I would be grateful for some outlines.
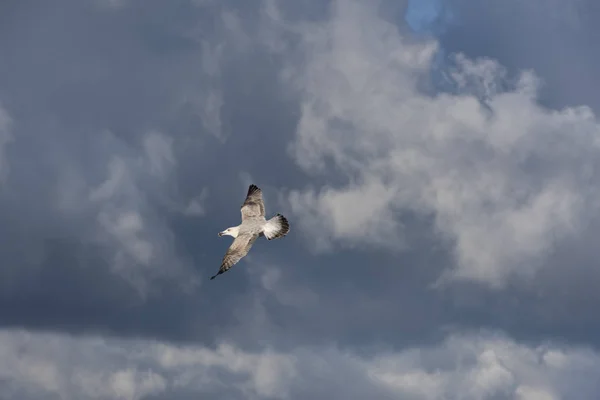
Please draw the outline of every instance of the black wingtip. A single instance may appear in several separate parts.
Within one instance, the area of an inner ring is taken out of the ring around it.
[[[251,184],[249,187],[248,191],[248,195],[249,195],[259,190],[260,190],[255,184]]]

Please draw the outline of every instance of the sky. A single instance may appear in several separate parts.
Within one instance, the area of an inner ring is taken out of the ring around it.
[[[600,8],[594,0],[546,0],[487,2],[476,0],[169,0],[4,0],[0,4],[0,400],[57,399],[173,400],[202,399],[297,399],[520,400],[597,399],[600,394],[600,339],[597,240],[600,230],[600,53],[595,40],[600,34]],[[240,222],[239,210],[251,182],[261,187],[268,216],[282,213],[292,228],[283,240],[257,240],[247,258],[211,282],[232,239],[216,234]]]

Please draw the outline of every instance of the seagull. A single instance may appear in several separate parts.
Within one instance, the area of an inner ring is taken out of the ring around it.
[[[246,198],[241,208],[241,213],[242,221],[240,225],[228,228],[224,231],[217,233],[219,237],[228,235],[235,238],[233,242],[227,251],[222,261],[220,269],[215,275],[210,278],[211,280],[230,269],[234,265],[240,261],[247,254],[258,237],[263,236],[270,240],[281,238],[288,234],[290,229],[287,219],[282,215],[278,213],[272,218],[268,220],[265,219],[265,207],[263,202],[261,189],[252,183],[249,187]]]

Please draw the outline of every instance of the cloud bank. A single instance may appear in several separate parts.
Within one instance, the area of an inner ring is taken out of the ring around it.
[[[292,152],[301,168],[318,175],[330,167],[340,172],[347,183],[291,192],[289,201],[298,216],[311,215],[315,217],[299,219],[304,229],[317,239],[352,245],[368,243],[396,246],[404,232],[402,221],[409,213],[424,219],[431,217],[442,240],[451,241],[456,265],[447,277],[472,280],[500,289],[513,277],[529,277],[541,268],[557,242],[585,231],[586,224],[598,208],[597,174],[599,125],[591,109],[585,106],[551,110],[537,103],[538,80],[532,72],[524,71],[512,80],[499,63],[489,59],[470,59],[459,54],[455,58],[455,66],[446,72],[457,88],[457,93],[425,94],[422,89],[422,80],[426,80],[437,46],[435,42],[412,42],[379,16],[375,7],[358,2],[336,1],[329,21],[299,30],[304,63],[290,67],[292,80],[302,93],[301,115]]]
[[[3,399],[57,398],[62,399],[86,398],[136,400],[147,398],[189,398],[201,396],[260,399],[280,398],[330,398],[332,392],[347,398],[398,398],[419,400],[436,399],[500,399],[545,400],[576,397],[583,400],[594,399],[599,388],[600,355],[588,349],[559,346],[549,343],[533,347],[517,343],[499,334],[453,334],[440,344],[421,348],[409,348],[398,352],[380,351],[368,357],[332,348],[298,348],[291,352],[274,351],[270,349],[251,352],[245,351],[230,343],[222,343],[213,349],[197,345],[180,345],[144,340],[121,340],[96,337],[74,337],[62,334],[34,333],[15,330],[1,330],[0,335],[0,378],[9,384],[3,386]]]

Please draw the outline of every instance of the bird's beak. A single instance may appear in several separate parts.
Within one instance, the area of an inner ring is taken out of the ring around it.
[[[223,232],[219,232],[218,235],[219,237],[223,236]]]

